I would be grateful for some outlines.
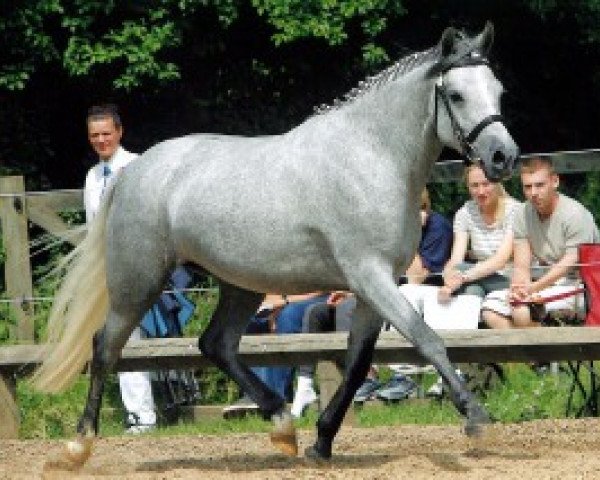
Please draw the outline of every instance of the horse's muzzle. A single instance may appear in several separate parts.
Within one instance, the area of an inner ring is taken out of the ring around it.
[[[488,147],[480,157],[483,169],[488,179],[493,182],[503,181],[511,177],[516,161],[519,155],[519,149],[515,143],[507,145],[502,143],[495,139],[492,139]]]

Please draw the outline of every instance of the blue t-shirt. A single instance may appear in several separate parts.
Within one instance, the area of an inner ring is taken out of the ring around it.
[[[422,231],[422,236],[418,248],[418,252],[422,260],[423,265],[432,273],[438,273],[442,271],[445,264],[448,260],[450,256],[453,239],[453,231],[451,223],[445,217],[438,213],[434,212],[430,212]]]

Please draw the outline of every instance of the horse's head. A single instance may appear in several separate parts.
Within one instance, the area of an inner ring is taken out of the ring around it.
[[[480,162],[487,177],[492,181],[498,181],[508,177],[512,172],[519,150],[504,124],[500,111],[500,98],[504,89],[488,66],[487,55],[492,44],[494,31],[491,23],[487,23],[482,33],[476,37],[470,38],[450,27],[443,33],[440,43],[440,56],[428,72],[428,76],[436,79],[435,96],[433,105],[435,126],[438,137],[443,144],[460,152],[465,156],[467,163]]]

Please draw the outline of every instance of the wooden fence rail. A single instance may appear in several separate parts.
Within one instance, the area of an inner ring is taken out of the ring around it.
[[[536,329],[484,330],[456,330],[438,331],[445,342],[451,361],[460,363],[475,362],[547,362],[565,360],[600,360],[600,328],[580,327],[548,327]],[[244,335],[240,345],[239,355],[247,365],[301,365],[325,360],[339,362],[343,361],[347,348],[347,332],[317,334],[263,335]],[[197,338],[182,337],[131,341],[127,344],[117,365],[119,371],[174,368],[199,368],[213,365],[198,349]],[[396,332],[383,332],[377,342],[374,359],[378,363],[398,363],[423,364],[423,359],[411,344]],[[13,345],[0,347],[0,373],[26,372],[39,363],[44,345]]]

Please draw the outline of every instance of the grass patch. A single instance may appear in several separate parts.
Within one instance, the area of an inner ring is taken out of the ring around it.
[[[537,419],[564,418],[568,395],[573,378],[562,370],[557,374],[536,375],[527,365],[512,365],[504,366],[507,379],[506,383],[496,385],[481,399],[494,419],[504,423],[512,423]],[[19,382],[18,395],[22,421],[20,438],[62,438],[72,436],[84,405],[87,391],[87,379],[83,376],[70,390],[60,395],[43,395],[33,392],[26,382]],[[355,409],[358,426],[366,427],[407,424],[430,425],[446,425],[459,424],[463,421],[449,400],[415,399],[387,405],[381,404]],[[265,432],[270,431],[270,422],[265,421],[259,416],[251,416],[244,419],[225,420],[220,418],[209,418],[194,422],[180,422],[176,425],[165,426],[153,431],[152,436]],[[101,420],[101,436],[123,435],[122,413],[116,377],[111,376],[108,381],[103,405],[113,409],[103,409]],[[307,416],[296,422],[299,428],[313,428],[317,420],[317,411],[309,411]],[[426,388],[436,379],[433,375],[428,375],[424,382]],[[583,399],[579,394],[574,397],[574,405],[582,405]],[[589,386],[589,376],[581,380]]]

